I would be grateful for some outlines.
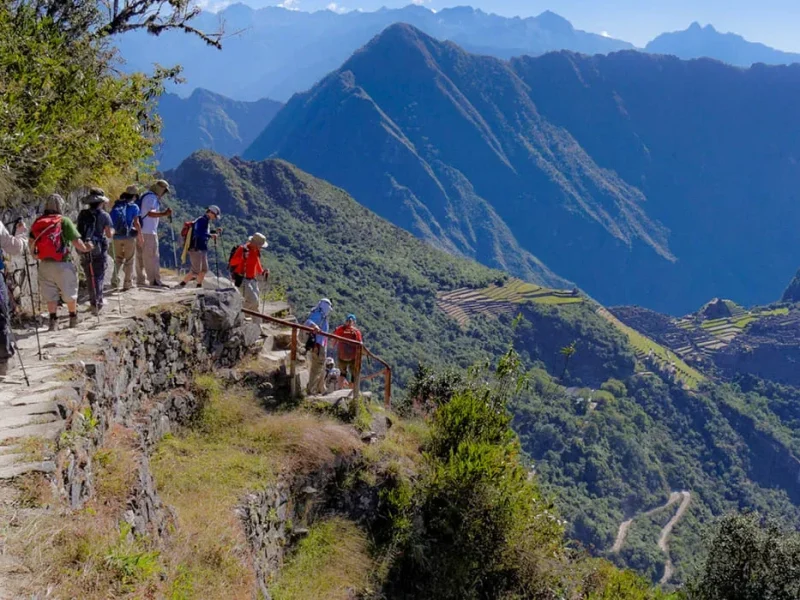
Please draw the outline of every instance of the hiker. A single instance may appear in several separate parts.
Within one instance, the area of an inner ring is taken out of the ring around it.
[[[38,279],[40,295],[45,299],[49,315],[49,331],[55,331],[57,327],[57,310],[59,297],[66,303],[69,314],[69,328],[75,328],[78,323],[77,309],[78,281],[76,268],[70,259],[69,245],[71,244],[81,253],[91,252],[92,242],[84,243],[74,223],[67,217],[63,216],[64,200],[59,194],[51,194],[45,203],[43,215],[37,218],[31,226],[29,244],[34,257],[39,260]]]
[[[172,211],[169,207],[162,211],[160,201],[169,191],[169,183],[164,180],[157,180],[146,193],[141,196],[139,200],[142,240],[136,247],[136,255],[137,285],[141,287],[148,284],[154,287],[168,287],[160,279],[160,259],[158,239],[158,225],[161,217],[168,217],[172,215]]]
[[[341,374],[341,385],[353,384],[357,368],[360,372],[360,365],[356,364],[357,359],[360,355],[358,345],[342,342],[334,339],[331,345],[337,349],[337,365]],[[356,316],[352,313],[347,315],[345,323],[334,330],[334,335],[352,340],[359,343],[363,341],[362,333],[356,326]]]
[[[211,205],[207,209],[204,215],[195,220],[187,232],[184,250],[184,259],[187,252],[190,260],[190,270],[185,277],[176,287],[184,288],[191,280],[196,279],[198,288],[202,288],[203,281],[209,269],[208,262],[208,239],[216,240],[223,230],[219,228],[212,232],[210,222],[221,218],[221,212],[219,206]]]
[[[340,389],[342,389],[340,380],[341,372],[336,366],[333,357],[327,357],[325,363],[325,393],[329,394]]]
[[[260,258],[260,251],[268,247],[268,243],[264,235],[260,233],[255,233],[248,240],[246,244],[241,245],[234,250],[229,261],[229,268],[234,277],[234,281],[244,297],[244,308],[255,311],[259,309],[259,290],[256,278],[262,277],[266,280],[269,276],[269,270],[263,268]]]
[[[91,312],[97,316],[102,309],[103,303],[103,289],[105,277],[106,261],[106,254],[108,247],[108,240],[113,237],[114,231],[110,215],[104,210],[103,205],[109,201],[100,188],[93,188],[88,195],[82,200],[88,207],[80,212],[77,219],[77,229],[81,239],[84,243],[91,242],[92,246],[91,251],[81,256],[81,261],[89,288]]]
[[[111,281],[112,289],[119,289],[119,272],[121,268],[124,274],[123,291],[129,291],[132,287],[132,277],[135,257],[137,250],[137,243],[143,245],[144,241],[141,231],[140,211],[136,202],[139,197],[139,191],[136,185],[129,185],[113,206],[110,215],[114,232],[112,243],[112,254],[114,261],[114,268]]]
[[[6,285],[4,276],[0,276],[0,377],[8,374],[9,363],[15,352],[13,344],[13,335],[11,331],[11,325],[10,300],[9,291]],[[0,220],[0,249],[11,255],[18,255],[23,254],[24,248],[26,227],[22,221],[18,223],[16,235],[12,235]],[[0,253],[0,269],[5,273],[5,261]]]
[[[307,346],[307,353],[310,357],[310,375],[306,391],[308,395],[319,395],[325,392],[324,383],[327,339],[324,335],[310,334]],[[329,333],[329,316],[333,309],[332,302],[327,298],[323,298],[311,312],[303,325],[324,333]]]

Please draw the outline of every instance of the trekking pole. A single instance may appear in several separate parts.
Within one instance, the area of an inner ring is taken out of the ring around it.
[[[218,237],[220,234],[214,238],[215,252],[215,267],[217,279],[217,290],[221,289],[220,288],[220,276],[219,272],[218,249]]]
[[[32,280],[30,274],[30,266],[28,261],[27,242],[23,247],[23,255],[25,263],[26,275],[28,280],[31,300],[31,311],[34,312],[34,298],[32,286]],[[38,329],[39,325],[39,315],[34,313],[34,327],[37,344],[38,355],[40,362],[43,358]]]
[[[98,305],[98,296],[95,276],[91,254],[91,251],[85,255],[85,259],[88,263],[89,269],[89,273],[91,280],[91,288],[94,294],[94,306],[97,314],[98,324],[100,323],[100,315],[99,317],[100,308]]]
[[[262,304],[262,311],[261,309],[262,314],[266,313],[267,293],[267,289],[269,277],[269,272],[267,272],[264,279],[264,289],[261,294]]]
[[[24,379],[27,387],[30,387],[30,383],[24,363],[22,359],[22,355],[17,342],[17,341],[9,320],[8,329],[10,334],[13,346],[18,357],[23,374]]]
[[[176,242],[174,232],[173,222],[173,218],[170,213],[169,220],[169,227],[171,235],[171,246],[173,257],[173,263],[177,273],[180,278],[181,272],[177,259],[176,248]]]
[[[115,248],[114,240],[112,238],[111,243],[112,256],[114,263],[114,268],[117,274],[117,277],[119,277],[120,266],[117,262]],[[119,288],[116,288],[116,295],[118,299],[119,312],[120,316],[122,315],[121,294]],[[116,279],[117,283],[119,283],[119,279]],[[123,277],[124,275],[124,268],[123,271]]]

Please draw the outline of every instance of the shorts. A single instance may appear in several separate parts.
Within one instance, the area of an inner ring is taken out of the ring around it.
[[[194,275],[198,275],[201,273],[205,273],[209,271],[208,260],[208,251],[189,250],[188,254],[190,261],[190,272]]]
[[[47,303],[56,302],[61,298],[65,303],[78,300],[78,281],[77,270],[73,262],[63,262],[47,260],[41,260],[38,265],[38,274],[39,290],[42,297]]]
[[[353,374],[354,376],[355,359],[347,360],[343,360],[337,357],[337,366],[342,376],[352,381]]]

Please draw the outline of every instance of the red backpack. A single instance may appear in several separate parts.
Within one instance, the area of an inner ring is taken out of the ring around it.
[[[64,242],[62,234],[62,216],[57,214],[39,216],[31,226],[31,235],[34,239],[33,245],[36,258],[40,260],[50,259],[57,261],[63,261],[69,252],[67,245]]]
[[[338,354],[340,359],[344,361],[350,361],[355,359],[357,354],[358,346],[357,344],[352,344],[341,342],[339,348]],[[351,339],[355,342],[359,342],[359,337],[360,331],[354,327],[346,327],[341,331],[340,336],[346,338]]]

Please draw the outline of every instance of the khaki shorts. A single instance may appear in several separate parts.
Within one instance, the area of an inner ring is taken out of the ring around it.
[[[205,273],[209,271],[208,260],[208,251],[202,251],[190,250],[188,254],[190,261],[190,272],[194,275],[198,275],[201,273]]]
[[[338,370],[339,369],[342,376],[351,381],[354,374],[355,359],[349,360],[343,360],[338,358],[336,362]]]
[[[47,260],[41,260],[38,265],[38,280],[41,297],[47,302],[56,302],[61,298],[65,303],[78,300],[78,281],[77,270],[74,264],[70,262],[62,262]]]

